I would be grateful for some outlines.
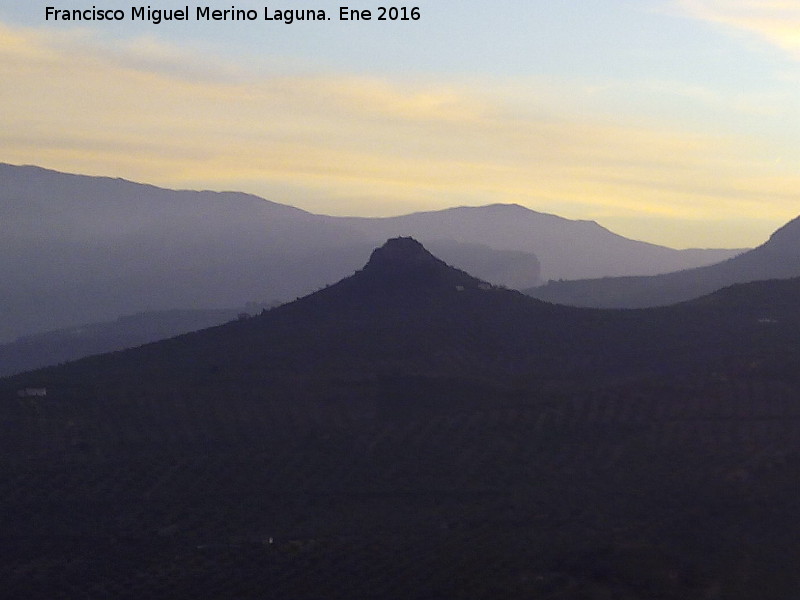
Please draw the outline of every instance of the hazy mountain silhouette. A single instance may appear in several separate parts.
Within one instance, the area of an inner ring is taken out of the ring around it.
[[[628,277],[593,279],[570,281],[551,281],[547,285],[526,290],[531,296],[544,300],[568,305],[607,308],[636,308],[666,305],[698,297],[732,284],[778,278],[788,278],[800,276],[800,218],[796,218],[777,230],[763,245],[717,264],[667,274],[645,277]]]
[[[33,599],[58,597],[359,599],[504,598],[710,598],[783,600],[799,589],[800,501],[795,491],[800,472],[797,394],[800,389],[800,278],[739,285],[681,305],[647,310],[609,311],[554,306],[486,283],[437,259],[412,238],[396,238],[374,250],[364,268],[329,287],[256,316],[137,348],[0,379],[0,541],[7,550],[0,561],[0,583],[8,595]]]
[[[416,235],[447,261],[493,283],[516,288],[530,287],[547,278],[662,272],[716,261],[732,251],[677,251],[623,239],[592,223],[570,221],[513,206],[453,209],[390,219],[350,219],[316,215],[246,194],[167,190],[117,179],[70,175],[33,167],[0,165],[0,251],[10,259],[0,262],[0,277],[5,282],[0,303],[0,341],[11,341],[17,336],[115,319],[121,315],[151,310],[225,308],[264,298],[288,301],[345,277],[362,264],[374,246],[392,235]]]
[[[311,291],[330,278],[339,278],[346,262],[341,253],[327,252],[328,247],[341,246],[341,239],[353,239],[351,233],[302,211],[244,194],[171,191],[119,180],[68,175],[32,167],[0,166],[3,199],[0,203],[3,255],[15,258],[0,263],[3,286],[1,338],[107,320],[147,310],[206,308],[226,308],[261,298],[281,298]]]
[[[0,242],[4,256],[14,257],[0,265],[4,285],[0,323],[0,340],[41,331],[115,319],[120,315],[149,310],[225,308],[261,298],[292,299],[352,273],[367,257],[374,243],[365,235],[330,217],[320,216],[245,194],[166,190],[121,180],[63,174],[38,168],[0,165]],[[474,244],[443,242],[439,248],[453,261],[497,279],[498,283],[534,283],[539,279],[537,258],[520,252],[500,252]]]
[[[611,232],[593,221],[574,221],[550,214],[537,212],[515,204],[507,205],[498,204],[484,207],[460,207],[381,219],[349,218],[343,220],[347,225],[383,239],[398,235],[412,235],[430,247],[430,240],[445,237],[459,241],[481,243],[494,248],[520,250],[535,253],[542,266],[541,279],[576,279],[594,276],[645,275],[667,272],[717,262],[741,252],[737,250],[696,249],[678,250],[625,238]]]

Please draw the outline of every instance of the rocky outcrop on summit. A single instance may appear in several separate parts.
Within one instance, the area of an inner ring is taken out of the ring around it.
[[[404,271],[412,271],[435,265],[445,264],[426,250],[422,244],[410,237],[397,237],[389,240],[381,247],[373,251],[368,262],[363,270],[372,271],[383,269],[388,269]]]
[[[410,237],[397,237],[389,240],[382,246],[373,251],[367,264],[357,276],[376,282],[381,282],[390,287],[407,286],[420,286],[440,288],[457,286],[464,287],[490,286],[485,282],[473,277],[465,272],[450,266],[432,254],[418,241]]]

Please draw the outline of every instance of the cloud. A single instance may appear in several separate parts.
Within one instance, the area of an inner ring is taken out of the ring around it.
[[[800,4],[795,0],[677,0],[679,7],[693,17],[724,25],[753,34],[785,51],[795,60],[800,60]]]
[[[601,218],[636,213],[667,219],[716,219],[721,211],[785,222],[796,209],[800,178],[795,163],[775,168],[773,150],[750,138],[730,134],[691,133],[668,123],[640,122],[575,106],[575,89],[558,83],[530,80],[524,82],[396,80],[341,74],[280,75],[259,69],[249,72],[145,38],[107,46],[80,32],[62,35],[0,26],[0,77],[11,84],[0,89],[0,146],[5,150],[1,160],[98,175],[118,176],[164,186],[243,190],[320,213],[385,215],[464,204],[513,202],[574,218]],[[673,239],[672,243],[698,245],[703,241]]]

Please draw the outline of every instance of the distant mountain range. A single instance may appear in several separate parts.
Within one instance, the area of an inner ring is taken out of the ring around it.
[[[393,235],[415,235],[446,261],[488,281],[518,289],[534,286],[548,279],[660,273],[715,262],[736,254],[736,250],[675,250],[622,238],[592,222],[569,220],[511,205],[451,209],[391,218],[341,218],[317,215],[247,194],[166,190],[123,180],[66,174],[35,167],[0,164],[0,255],[0,276],[4,283],[0,303],[0,342],[9,342],[19,336],[113,320],[122,315],[173,309],[225,309],[252,301],[292,300],[348,275],[362,264],[376,244]]]
[[[800,312],[800,278],[740,284],[689,302],[662,308],[612,311],[555,306],[491,284],[445,264],[412,238],[395,238],[373,251],[364,267],[331,286],[258,315],[151,344],[0,379],[0,544],[0,584],[10,597],[220,598],[375,599],[598,598],[707,598],[784,600],[800,589],[800,503],[796,490],[800,469]]]
[[[637,308],[668,305],[698,297],[730,285],[761,280],[790,278],[800,276],[800,218],[796,218],[777,230],[763,245],[717,264],[665,274],[641,277],[613,277],[567,281],[551,281],[546,285],[525,290],[530,296],[555,303],[577,306],[605,308]]]
[[[497,204],[483,207],[461,207],[381,219],[343,218],[341,221],[370,235],[377,244],[392,236],[407,235],[417,238],[434,252],[437,251],[428,240],[447,238],[461,242],[482,244],[494,248],[531,252],[537,256],[541,264],[541,281],[605,276],[644,275],[668,272],[717,262],[741,253],[743,249],[694,249],[678,250],[626,238],[615,234],[593,221],[566,219],[555,215],[537,212],[518,205]],[[509,285],[517,290],[525,286]],[[482,273],[473,272],[477,276],[484,277]]]

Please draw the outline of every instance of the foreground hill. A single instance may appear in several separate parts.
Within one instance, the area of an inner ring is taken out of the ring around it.
[[[71,175],[39,168],[0,164],[0,256],[0,278],[4,283],[0,299],[0,343],[13,341],[15,337],[109,320],[125,315],[154,310],[226,308],[254,301],[291,300],[347,276],[364,263],[373,247],[392,235],[417,234],[446,261],[493,283],[520,289],[538,284],[545,277],[579,277],[662,272],[716,261],[731,255],[730,251],[677,251],[623,239],[593,224],[562,219],[513,206],[500,206],[422,213],[396,219],[347,219],[316,215],[247,194],[168,190],[117,179]],[[538,253],[546,257],[546,264],[539,264]]]
[[[735,287],[689,304],[643,311],[601,311],[554,306],[485,283],[438,260],[412,239],[394,239],[373,253],[364,269],[326,289],[255,317],[133,349],[0,380],[0,539],[7,550],[0,562],[0,586],[14,597],[219,598],[480,598],[783,599],[799,588],[800,504],[795,489],[800,470],[800,315],[800,279]]]
[[[622,277],[568,281],[551,281],[547,285],[526,290],[529,295],[547,301],[576,306],[608,308],[636,308],[666,305],[702,296],[724,287],[739,283],[777,278],[800,277],[800,218],[796,218],[777,230],[763,245],[717,264],[671,273],[646,277]]]

